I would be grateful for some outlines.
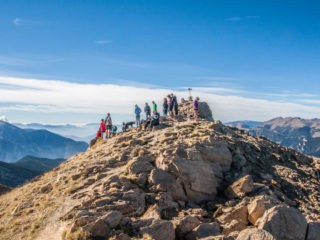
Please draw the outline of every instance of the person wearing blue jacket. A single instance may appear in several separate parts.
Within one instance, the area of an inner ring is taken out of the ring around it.
[[[139,126],[140,126],[140,116],[141,110],[136,103],[135,107],[135,111],[134,111],[136,115],[136,125]]]

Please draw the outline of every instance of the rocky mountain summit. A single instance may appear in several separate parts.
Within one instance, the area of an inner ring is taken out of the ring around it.
[[[86,152],[75,155],[56,168],[35,179],[29,183],[0,196],[0,239],[63,239],[67,240],[80,239],[145,239],[168,240],[178,239],[247,240],[317,240],[320,235],[320,160],[306,156],[261,137],[250,136],[246,132],[225,126],[218,121],[210,121],[213,117],[202,102],[203,107],[199,115],[203,118],[197,123],[189,120],[192,115],[191,104],[178,106],[181,114],[176,120],[161,118],[161,125],[151,131],[141,128],[133,128],[109,140],[98,140]]]

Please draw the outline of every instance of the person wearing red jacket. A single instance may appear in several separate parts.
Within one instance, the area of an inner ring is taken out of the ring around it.
[[[106,128],[105,124],[104,119],[101,119],[100,127],[101,137],[103,140],[103,133],[106,132]]]
[[[99,129],[96,134],[96,138],[101,138],[101,133],[100,129]]]

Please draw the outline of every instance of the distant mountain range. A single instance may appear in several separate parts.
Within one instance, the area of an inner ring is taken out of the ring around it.
[[[0,184],[3,184],[7,186],[14,187],[15,187],[41,174],[41,172],[23,168],[10,163],[0,162]]]
[[[99,121],[98,123],[90,123],[83,125],[74,125],[70,124],[58,125],[51,125],[47,124],[31,123],[27,124],[17,123],[12,124],[23,129],[47,130],[65,137],[70,138],[76,141],[83,141],[89,143],[95,137],[100,125]],[[118,129],[118,133],[122,129],[122,125],[117,124]]]
[[[285,146],[293,148],[302,153],[313,156],[320,157],[320,119],[305,119],[288,117],[284,118],[280,117],[268,121],[259,123],[260,122],[242,121],[232,122],[225,125],[234,127],[248,131],[251,135],[260,136],[264,136],[275,142],[277,142]]]
[[[0,184],[7,185],[5,186],[15,187],[27,181],[32,179],[37,176],[45,172],[58,166],[61,162],[66,159],[54,159],[40,158],[29,156],[27,156],[14,163],[7,163],[0,161]]]
[[[40,158],[35,157],[31,156],[27,156],[23,158],[14,163],[12,163],[13,165],[34,171],[45,172],[56,167],[66,159],[60,158],[56,159]]]
[[[18,123],[14,123],[12,124],[16,126],[23,129],[45,130],[58,134],[65,137],[70,138],[76,141],[84,141],[88,143],[90,142],[90,140],[94,138],[96,133],[99,128],[99,122],[97,123],[91,123],[80,126],[69,124],[54,125],[46,124],[32,123],[26,124]]]
[[[7,122],[0,121],[0,160],[6,162],[14,162],[28,155],[44,158],[68,158],[76,153],[85,151],[89,145],[85,142],[81,142],[70,139],[53,133],[46,130],[22,129]]]

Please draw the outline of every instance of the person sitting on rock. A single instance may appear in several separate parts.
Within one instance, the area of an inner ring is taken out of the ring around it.
[[[145,128],[146,130],[149,124],[150,124],[150,126],[151,130],[152,130],[154,126],[158,126],[160,122],[160,115],[157,111],[153,111],[153,116],[152,114],[151,120],[146,121]]]
[[[114,125],[112,128],[112,129],[111,133],[113,137],[117,134],[117,126]]]
[[[96,134],[96,139],[101,138],[102,137],[100,127]]]
[[[199,97],[196,97],[193,104],[194,108],[194,117],[196,122],[199,122],[199,120],[198,117],[199,119],[199,114],[198,109],[199,105],[198,101],[199,103]]]
[[[100,127],[99,132],[100,130],[100,134],[101,136],[99,137],[103,138],[103,133],[106,132],[106,128],[105,124],[104,119],[101,119]]]

